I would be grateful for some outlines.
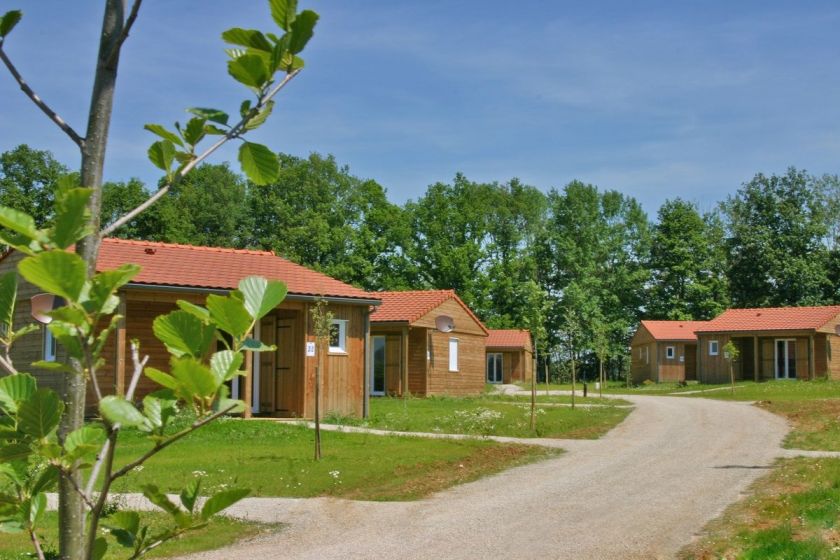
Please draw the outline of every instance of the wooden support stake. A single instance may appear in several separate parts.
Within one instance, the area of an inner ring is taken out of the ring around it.
[[[121,294],[117,312],[122,318],[118,323],[115,334],[116,351],[115,368],[115,394],[119,396],[124,396],[126,387],[126,298],[125,294]]]

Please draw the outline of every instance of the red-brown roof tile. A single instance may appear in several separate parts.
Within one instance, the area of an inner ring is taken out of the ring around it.
[[[709,323],[706,321],[678,321],[656,320],[644,320],[640,322],[648,331],[655,340],[682,340],[689,341],[696,340],[696,332]]]
[[[753,308],[747,309],[728,309],[714,319],[706,323],[698,332],[761,331],[794,330],[815,330],[820,328],[840,314],[840,306],[820,306],[816,307]]]
[[[514,348],[519,349],[523,348],[528,350],[532,349],[530,332],[527,330],[512,330],[490,329],[488,337],[486,341],[486,347],[501,348]]]
[[[353,298],[368,300],[372,299],[369,293],[265,251],[245,250],[196,246],[155,242],[127,240],[109,238],[102,241],[97,265],[98,270],[110,270],[126,263],[138,264],[143,268],[132,282],[141,284],[192,287],[219,289],[235,289],[241,279],[253,275],[286,282],[289,294],[330,297]]]
[[[454,290],[422,290],[420,291],[394,291],[372,292],[370,296],[381,300],[382,304],[370,315],[371,322],[402,322],[410,324],[418,320],[434,309],[450,299],[455,299],[486,333],[487,329],[467,305],[458,297]]]

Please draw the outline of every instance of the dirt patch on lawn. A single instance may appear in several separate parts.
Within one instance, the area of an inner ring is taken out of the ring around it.
[[[511,444],[496,444],[478,448],[468,456],[455,461],[440,461],[398,466],[389,480],[381,480],[378,485],[343,493],[340,497],[348,499],[383,500],[412,500],[421,498],[450,487],[468,482],[510,468],[561,454],[562,450]]]

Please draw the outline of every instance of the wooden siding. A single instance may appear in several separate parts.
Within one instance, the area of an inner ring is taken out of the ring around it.
[[[740,349],[740,357],[733,365],[736,380],[755,378],[754,365],[757,360],[759,369],[758,380],[770,380],[776,378],[775,366],[775,343],[777,339],[796,339],[796,379],[809,379],[809,337],[814,332],[800,331],[779,331],[777,332],[763,332],[753,335],[746,333],[727,333],[701,334],[698,342],[699,362],[698,380],[705,383],[725,383],[729,381],[728,364],[724,357],[723,348],[731,338]],[[825,356],[827,352],[824,341],[818,333],[815,337],[814,364],[815,376],[819,377],[825,375],[826,362],[819,355]],[[709,356],[709,343],[713,340],[719,340],[719,352],[717,356]],[[754,336],[758,336],[758,356],[754,355]]]
[[[427,362],[426,358],[427,352],[427,338],[429,329],[423,328],[411,328],[409,331],[408,354],[408,390],[411,395],[427,395]]]
[[[503,383],[523,382],[530,381],[533,373],[533,357],[532,353],[524,349],[514,350],[507,348],[485,347],[485,379],[486,377],[486,355],[496,353],[502,354]]]
[[[840,337],[833,335],[829,335],[827,338],[826,353],[828,357],[828,363],[827,374],[830,379],[836,380],[840,380]]]
[[[696,352],[687,352],[687,348],[696,349],[696,343],[689,343],[678,341],[661,341],[656,344],[658,360],[658,375],[655,380],[659,382],[677,382],[686,380],[687,376],[687,370],[690,363],[691,371],[695,370],[694,362],[696,359]],[[675,352],[672,359],[667,358],[667,347],[673,347]]]
[[[647,380],[655,381],[656,361],[656,343],[642,338],[637,340],[637,343],[631,346],[631,378],[633,382],[637,384]]]
[[[476,322],[457,301],[453,299],[449,299],[410,325],[413,327],[422,327],[430,329],[435,329],[435,319],[439,316],[443,315],[451,317],[453,319],[455,326],[454,332],[474,335],[487,336],[481,325]]]
[[[475,395],[480,394],[484,391],[486,373],[485,364],[485,336],[462,333],[444,333],[431,330],[432,358],[430,362],[427,395]],[[458,371],[449,371],[449,341],[453,338],[458,340]]]

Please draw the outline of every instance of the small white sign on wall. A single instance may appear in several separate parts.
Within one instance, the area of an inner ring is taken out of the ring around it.
[[[679,359],[680,362],[684,362],[685,361],[685,357],[681,355]]]
[[[316,353],[316,346],[315,342],[306,342],[306,357],[315,357]]]

